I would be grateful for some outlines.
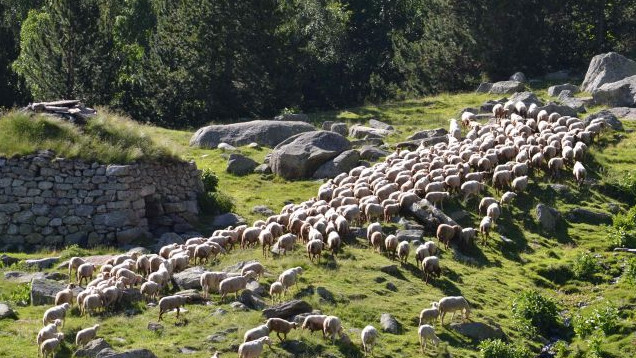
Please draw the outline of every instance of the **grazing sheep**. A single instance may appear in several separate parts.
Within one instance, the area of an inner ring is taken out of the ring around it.
[[[145,282],[141,285],[140,291],[142,295],[146,300],[146,301],[151,300],[157,300],[160,289],[160,285],[155,282],[149,281]]]
[[[432,241],[428,241],[423,244],[426,249],[428,250],[429,254],[428,256],[431,256],[436,255],[438,250],[436,244]]]
[[[408,258],[410,251],[410,246],[408,242],[407,241],[403,241],[398,244],[397,249],[397,253],[399,260],[405,264],[407,263]]]
[[[293,248],[296,241],[298,237],[292,233],[288,233],[279,237],[276,245],[281,253],[285,255],[287,251],[293,251]]]
[[[76,336],[75,343],[78,346],[83,346],[87,343],[95,338],[97,334],[97,331],[101,325],[97,324],[92,327],[86,328],[81,330],[77,332]]]
[[[55,305],[58,306],[64,303],[69,303],[71,306],[73,303],[73,299],[74,295],[72,289],[76,287],[75,284],[70,283],[67,287],[67,288],[63,290],[58,292],[55,297]]]
[[[513,180],[511,185],[514,192],[521,192],[525,191],[528,185],[528,177],[526,176],[522,176],[518,177]]]
[[[462,241],[462,245],[469,246],[473,244],[477,234],[476,230],[473,228],[463,228],[460,236]]]
[[[265,272],[265,267],[259,262],[251,262],[253,263],[249,263],[245,264],[241,270],[241,275],[244,276],[248,273],[246,272],[253,271],[257,276],[257,278],[260,278]]]
[[[564,166],[564,162],[563,158],[557,157],[553,158],[551,158],[548,163],[548,169],[549,167],[551,173],[551,177],[554,179],[558,179],[560,176],[560,171]]]
[[[255,358],[259,357],[263,349],[264,344],[266,344],[271,348],[271,342],[269,337],[263,337],[253,341],[245,342],[240,345],[238,349],[239,358]]]
[[[441,208],[443,211],[443,202],[444,200],[449,198],[450,196],[448,192],[430,192],[426,194],[425,199],[431,203],[436,207],[437,203],[440,203]]]
[[[159,316],[158,320],[161,321],[164,313],[174,309],[176,309],[177,314],[176,316],[178,320],[180,312],[180,307],[184,305],[188,301],[188,297],[180,295],[175,295],[173,296],[166,296],[161,299],[158,304],[159,308]]]
[[[420,312],[419,319],[419,325],[426,324],[424,323],[429,324],[435,321],[436,321],[439,316],[438,302],[432,302],[431,304],[431,308],[428,308],[424,309]]]
[[[290,322],[283,319],[277,318],[271,318],[266,321],[266,326],[269,328],[270,332],[276,332],[277,336],[281,341],[286,340],[288,333],[293,329],[297,329],[298,325],[296,322]],[[283,337],[279,336],[283,333]]]
[[[302,327],[301,325],[302,331],[306,329],[310,331],[310,333],[312,333],[316,331],[322,331],[325,319],[329,316],[323,315],[308,315],[303,322]]]
[[[273,244],[274,236],[271,231],[266,228],[260,232],[259,237],[258,235],[258,240],[262,248],[262,252],[263,256],[267,256],[267,254],[269,250]]]
[[[501,211],[498,203],[494,203],[490,205],[487,210],[487,216],[491,218],[493,223],[495,223],[499,217],[501,213]]]
[[[251,329],[245,332],[244,337],[244,342],[247,342],[256,340],[266,336],[269,336],[270,332],[270,330],[268,326],[263,324],[257,327]]]
[[[380,232],[373,232],[370,238],[371,247],[376,251],[379,253],[383,250],[384,246],[383,234]]]
[[[252,271],[248,271],[245,276],[240,276],[228,277],[222,280],[219,284],[219,292],[221,295],[221,300],[225,299],[228,293],[235,293],[235,297],[238,298],[238,292],[242,290],[246,287],[249,278],[255,278],[256,274]]]
[[[59,346],[63,341],[64,337],[64,333],[56,333],[56,337],[48,339],[42,342],[39,349],[39,354],[44,358],[48,357],[49,355],[54,356],[54,352]]]
[[[484,187],[483,183],[480,182],[475,180],[468,180],[462,184],[460,188],[461,190],[464,194],[464,202],[466,202],[470,196],[477,196],[483,188]]]
[[[503,171],[498,171],[494,172],[492,180],[493,186],[496,190],[497,193],[501,189],[505,189],[505,188],[510,186],[511,178],[511,171],[507,170],[501,170]]]
[[[341,239],[339,234],[335,231],[330,233],[329,234],[327,240],[327,246],[332,253],[332,255],[336,255],[339,252],[341,244]]]
[[[441,340],[436,336],[434,328],[430,325],[421,325],[418,329],[418,333],[421,351],[422,355],[423,354],[429,340],[433,342],[433,344],[437,346]]]
[[[371,243],[371,237],[373,233],[377,232],[382,233],[382,227],[380,223],[374,222],[376,223],[371,223],[367,228],[367,238]]]
[[[55,337],[55,336],[58,332],[58,327],[62,325],[62,321],[58,319],[57,319],[50,323],[48,324],[39,331],[36,340],[36,341],[39,347],[40,346],[42,342],[48,339]]]
[[[415,257],[417,266],[420,267],[421,263],[424,259],[430,255],[429,253],[428,246],[427,248],[424,244],[418,246],[415,252]]]
[[[583,184],[585,180],[587,173],[585,168],[580,161],[576,161],[573,167],[573,173],[577,183],[579,186]]]
[[[395,259],[396,253],[397,248],[399,243],[397,237],[394,235],[388,235],[385,239],[385,248],[387,252],[388,255],[393,259]]]
[[[493,106],[492,110],[493,114],[497,121],[498,122],[505,117],[505,113],[504,106],[500,103],[499,103],[494,106]]]
[[[401,205],[396,203],[397,204],[388,204],[384,206],[384,221],[386,222],[390,222],[392,218],[396,216],[400,213],[401,207]]]
[[[60,305],[52,307],[46,310],[43,316],[43,325],[46,325],[57,320],[61,320],[61,327],[64,327],[65,316],[67,311],[70,307],[70,303],[64,303]]]
[[[96,270],[96,266],[90,263],[85,263],[80,265],[77,269],[77,275],[78,285],[82,286],[81,285],[83,279],[86,279],[86,283],[89,283],[89,277],[91,281],[93,278],[94,271]]]
[[[427,284],[430,276],[434,276],[439,278],[441,275],[441,269],[439,263],[439,258],[435,256],[430,256],[423,259],[422,265],[422,269],[424,276],[426,285]]]
[[[438,305],[439,310],[440,314],[441,323],[443,326],[444,317],[446,314],[451,312],[453,313],[452,320],[456,311],[462,311],[464,315],[464,319],[468,319],[470,312],[470,307],[466,299],[462,296],[448,296],[439,300]]]
[[[502,207],[506,204],[510,204],[517,196],[517,194],[513,192],[507,192],[503,194],[500,200],[500,204]]]
[[[277,281],[281,283],[283,286],[285,291],[288,291],[289,287],[293,285],[297,285],[297,283],[298,275],[302,274],[302,268],[300,267],[294,267],[296,268],[289,269],[285,271],[280,274]]]
[[[336,336],[342,334],[343,328],[341,322],[339,318],[335,316],[329,316],[325,318],[323,325],[323,334],[324,338],[332,339],[332,343],[335,344]]]
[[[486,211],[488,207],[492,204],[497,202],[497,200],[495,198],[491,197],[485,197],[481,199],[479,206],[479,214],[485,214]]]
[[[103,299],[101,295],[96,293],[91,293],[93,294],[89,294],[83,299],[81,309],[81,315],[89,314],[89,315],[93,313],[97,310],[104,307],[104,303]],[[79,299],[78,302],[79,304]]]
[[[281,282],[275,282],[271,284],[269,293],[272,298],[272,302],[275,302],[275,297],[278,296],[280,302],[282,296],[284,292],[284,288]]]
[[[361,332],[361,339],[365,356],[369,353],[369,354],[373,355],[372,351],[375,344],[379,335],[379,334],[376,328],[368,324]]]
[[[457,225],[440,224],[437,229],[436,236],[440,243],[444,243],[446,249],[448,249],[449,244],[454,238],[458,237],[461,233],[462,228]]]
[[[72,280],[72,271],[73,269],[77,270],[77,268],[81,265],[86,263],[87,262],[83,259],[79,257],[72,257],[69,261],[68,265],[69,275],[69,280]]]
[[[482,236],[483,243],[486,243],[489,236],[489,234],[492,228],[492,220],[490,216],[486,216],[481,220],[480,225],[480,232]]]
[[[241,240],[241,248],[243,249],[252,245],[258,242],[258,238],[262,229],[259,227],[250,227],[244,230]]]
[[[137,273],[144,275],[146,277],[152,272],[151,268],[151,264],[149,259],[147,255],[142,255],[137,258],[136,263],[136,269]]]
[[[308,242],[306,246],[306,251],[308,256],[311,262],[312,260],[312,263],[316,257],[317,259],[319,264],[321,254],[324,244],[323,240],[317,239],[313,239]]]

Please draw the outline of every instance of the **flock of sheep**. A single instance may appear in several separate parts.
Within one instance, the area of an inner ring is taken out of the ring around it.
[[[69,278],[75,269],[78,286],[86,281],[85,289],[74,298],[74,283],[56,295],[55,306],[45,312],[43,320],[44,327],[38,334],[39,353],[45,357],[53,352],[63,339],[63,333],[58,332],[70,307],[76,302],[83,316],[111,307],[119,302],[125,289],[138,286],[145,300],[159,300],[158,320],[166,312],[179,309],[187,303],[188,297],[178,295],[159,297],[170,284],[173,274],[185,270],[191,263],[200,264],[233,249],[235,245],[245,248],[261,245],[264,257],[274,248],[282,256],[302,242],[310,261],[319,260],[323,250],[329,250],[335,257],[342,248],[343,239],[350,236],[350,226],[367,224],[367,237],[370,247],[406,263],[410,253],[410,243],[398,241],[395,235],[384,235],[380,221],[389,221],[404,209],[424,198],[435,206],[454,196],[465,201],[479,197],[487,184],[495,188],[496,192],[504,191],[499,200],[492,197],[482,197],[479,202],[479,214],[485,213],[478,230],[440,223],[436,233],[438,244],[430,240],[415,249],[415,262],[422,270],[426,282],[441,275],[440,259],[436,255],[440,245],[473,245],[479,231],[485,242],[501,213],[503,206],[527,189],[529,176],[544,171],[552,178],[558,178],[563,169],[570,165],[578,184],[583,183],[587,172],[581,163],[588,146],[607,124],[601,118],[586,126],[580,119],[539,111],[533,103],[528,107],[522,102],[509,102],[493,107],[494,119],[484,124],[477,122],[473,113],[462,113],[461,125],[468,131],[462,140],[460,122],[451,119],[448,142],[412,150],[398,150],[381,162],[369,167],[358,167],[329,180],[320,187],[316,197],[299,204],[288,204],[279,214],[256,222],[251,226],[244,225],[215,231],[210,238],[192,238],[181,244],[164,245],[157,254],[146,255],[136,254],[116,256],[100,267],[96,279],[97,267],[76,256],[69,261]],[[199,277],[204,299],[215,291],[223,301],[229,293],[238,295],[250,281],[261,277],[266,272],[262,263],[254,262],[244,266],[238,274],[216,271],[206,271]],[[432,324],[440,317],[442,326],[447,313],[462,311],[467,320],[471,307],[463,296],[442,298],[420,312],[418,334],[422,351],[430,339],[436,345],[439,341]],[[238,347],[239,357],[258,357],[266,344],[272,346],[268,335],[274,331],[282,341],[292,329],[298,328],[299,323],[274,318],[244,333],[244,342]],[[338,335],[344,337],[342,323],[338,317],[325,315],[309,315],[304,320],[300,328],[312,331],[322,331],[325,338],[335,340]],[[300,266],[283,271],[270,287],[271,300],[281,300],[303,272]],[[379,332],[370,324],[360,332],[364,353],[371,353]],[[81,346],[96,336],[99,324],[76,333],[76,345]]]

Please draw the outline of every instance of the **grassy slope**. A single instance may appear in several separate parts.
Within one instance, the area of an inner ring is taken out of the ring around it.
[[[612,284],[612,278],[619,276],[626,254],[609,252],[605,227],[584,224],[564,224],[552,235],[541,233],[533,218],[534,207],[540,201],[556,207],[564,214],[570,208],[579,206],[605,211],[609,202],[618,203],[623,209],[633,204],[624,198],[608,196],[601,185],[579,190],[567,174],[563,182],[569,187],[570,195],[558,197],[540,177],[535,180],[527,194],[518,198],[515,207],[505,211],[496,234],[488,246],[479,246],[468,254],[477,260],[469,263],[449,250],[442,253],[443,278],[428,286],[422,282],[411,258],[410,264],[402,268],[403,280],[377,271],[379,267],[390,264],[391,260],[370,251],[362,240],[349,242],[342,255],[334,261],[324,254],[321,265],[310,264],[300,251],[281,259],[268,258],[261,261],[274,275],[263,280],[270,284],[284,268],[300,265],[307,270],[300,283],[301,290],[294,293],[325,313],[339,315],[347,329],[359,329],[370,323],[378,327],[380,312],[390,312],[403,324],[403,335],[383,334],[375,352],[377,357],[410,357],[418,354],[416,333],[419,310],[444,295],[464,294],[474,307],[472,320],[499,325],[511,340],[526,343],[536,351],[543,344],[538,340],[529,339],[515,327],[510,311],[510,300],[520,289],[535,288],[558,301],[565,317],[570,317],[582,305],[598,306],[606,299],[621,308],[621,326],[619,332],[607,338],[602,346],[608,357],[636,356],[633,334],[636,328],[633,306],[636,302],[636,290],[624,283]],[[220,304],[215,296],[211,306],[188,305],[184,326],[175,326],[175,317],[168,315],[163,334],[155,334],[145,328],[148,322],[156,322],[157,309],[140,307],[141,313],[128,316],[121,314],[90,318],[71,316],[64,331],[71,333],[100,321],[104,329],[99,334],[116,347],[124,349],[147,347],[163,358],[173,356],[182,346],[199,350],[191,357],[207,357],[215,350],[234,350],[245,330],[262,322],[259,312],[233,312],[227,303]],[[237,212],[251,221],[260,217],[250,212],[252,205],[265,204],[277,211],[288,199],[297,202],[314,196],[319,183],[315,181],[287,182],[254,174],[237,179],[224,173],[225,161],[218,150],[188,149],[187,145],[191,132],[144,128],[150,137],[163,139],[201,167],[209,167],[218,173],[222,190],[236,198]],[[442,126],[463,107],[478,106],[487,95],[464,94],[429,97],[423,99],[312,115],[314,121],[339,119],[354,123],[376,118],[392,123],[401,132],[388,139],[393,142],[403,138],[415,130]],[[0,356],[18,357],[35,355],[36,348],[33,342],[45,307],[19,308],[20,324],[0,320]],[[633,170],[636,133],[632,132],[616,143],[612,134],[604,136],[604,147],[592,149],[593,156],[587,164],[596,176],[617,178],[626,170]],[[567,266],[583,251],[593,251],[606,268],[598,277],[597,284],[574,280],[558,285],[540,276],[538,272],[559,272],[561,266]],[[353,357],[362,355],[358,349],[339,344],[333,346],[324,342],[319,336],[295,331],[288,338],[302,341],[308,357],[321,356]],[[445,327],[435,328],[443,342],[430,356],[477,357],[476,343]],[[220,268],[261,255],[257,249],[231,253],[209,268]],[[334,304],[322,300],[308,288],[324,287],[335,296]],[[472,214],[460,224],[477,226],[479,218],[475,213],[476,202],[471,202],[464,208]],[[227,339],[220,343],[206,342],[205,336],[230,329]],[[292,356],[277,343],[273,351],[265,350],[264,357]],[[241,148],[244,153],[260,161],[267,151]],[[585,350],[587,345],[575,337],[570,347],[573,352]],[[0,278],[0,292],[10,292],[16,285]],[[386,290],[386,282],[376,283],[378,276],[397,285],[397,293]],[[454,200],[446,209],[449,213],[465,206]],[[222,317],[211,314],[218,306],[230,312]],[[75,348],[69,339],[61,356],[66,356]],[[506,245],[499,238],[500,234],[514,240],[515,245]],[[359,347],[359,334],[349,331],[354,344]],[[627,129],[636,129],[636,125],[629,123]],[[355,297],[363,293],[367,298]]]

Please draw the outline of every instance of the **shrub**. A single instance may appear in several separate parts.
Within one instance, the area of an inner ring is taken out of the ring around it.
[[[562,340],[558,340],[553,344],[552,349],[555,358],[564,358],[568,356],[568,346],[566,342]]]
[[[201,179],[203,183],[205,193],[213,192],[216,192],[218,188],[218,184],[219,180],[215,173],[208,168],[207,168],[202,171],[201,175]]]
[[[215,215],[233,211],[235,206],[232,198],[228,195],[222,192],[205,192],[199,196],[199,200],[198,200],[202,213],[206,214]]]
[[[632,257],[626,262],[625,269],[622,276],[622,280],[632,285],[636,284],[636,258]]]
[[[603,342],[603,335],[598,333],[595,333],[588,341],[587,339],[588,346],[588,350],[586,356],[586,357],[591,358],[599,358],[603,357],[602,351],[601,347]]]
[[[531,357],[531,353],[524,347],[505,343],[499,339],[493,340],[487,339],[489,340],[482,341],[479,345],[480,352],[482,358],[527,358]]]
[[[615,331],[618,326],[619,318],[619,312],[617,308],[611,305],[608,305],[596,308],[587,314],[579,314],[573,318],[573,325],[575,333],[582,338],[587,337],[600,330],[605,334],[610,334]]]
[[[623,228],[619,228],[611,227],[608,234],[608,238],[612,248],[615,247],[631,247],[636,246],[636,236],[633,231],[628,231]]]
[[[64,260],[69,259],[73,257],[82,257],[91,255],[91,251],[81,248],[76,244],[74,244],[65,248],[60,254],[61,259]]]
[[[557,325],[558,310],[555,302],[549,298],[542,296],[538,291],[532,290],[526,290],[516,296],[512,303],[512,311],[514,319],[516,320],[520,330],[534,334],[535,329],[544,334],[548,333],[549,329]]]
[[[31,284],[29,283],[25,283],[19,285],[12,290],[8,293],[4,293],[0,294],[0,301],[9,302],[19,306],[27,306],[30,304],[30,300]]]
[[[572,270],[576,278],[586,280],[591,280],[594,276],[599,270],[599,266],[596,260],[592,254],[587,252],[581,254],[576,258],[572,267]]]

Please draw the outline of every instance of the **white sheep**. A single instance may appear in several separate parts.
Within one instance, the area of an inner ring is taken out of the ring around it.
[[[404,263],[407,263],[408,258],[410,251],[410,246],[408,242],[407,241],[403,241],[398,244],[397,251],[397,255],[400,260]]]
[[[421,325],[425,323],[429,324],[435,321],[436,321],[439,316],[438,302],[432,302],[431,304],[431,308],[428,308],[424,309],[420,312],[419,319],[419,325]]]
[[[440,203],[440,206],[443,211],[443,202],[444,200],[449,198],[450,196],[448,192],[444,192],[440,191],[441,192],[430,192],[426,194],[425,199],[431,203],[436,207],[437,203]]]
[[[245,264],[241,270],[241,276],[245,276],[248,271],[253,271],[257,276],[257,278],[260,278],[265,272],[265,267],[259,262],[251,262],[253,263],[249,263]]]
[[[361,339],[365,356],[369,353],[369,354],[373,355],[372,350],[376,343],[379,334],[376,328],[368,324],[361,332]]]
[[[318,263],[320,262],[320,258],[324,243],[322,240],[318,239],[312,239],[307,243],[306,247],[306,251],[309,258],[312,263],[315,258],[317,258]]]
[[[336,336],[342,334],[343,328],[341,322],[339,318],[335,316],[327,316],[323,323],[323,336],[326,338],[332,339],[333,344],[335,344]]]
[[[453,319],[456,311],[462,311],[464,315],[464,319],[468,319],[470,312],[470,307],[466,299],[462,296],[448,296],[439,300],[438,305],[439,310],[440,314],[441,323],[443,326],[444,317],[446,314],[452,312],[453,314],[451,321]]]
[[[69,275],[69,280],[72,280],[72,270],[77,270],[78,267],[86,262],[83,258],[77,257],[72,257],[69,261],[68,265]]]
[[[396,236],[394,235],[388,235],[385,239],[384,244],[388,255],[393,259],[395,259],[396,255],[396,253],[399,242]]]
[[[272,298],[272,302],[275,302],[275,298],[277,295],[280,301],[282,295],[284,292],[284,286],[279,282],[275,282],[271,284],[269,293]]]
[[[525,191],[528,185],[528,177],[526,176],[522,176],[515,178],[512,182],[511,186],[514,192],[521,192]]]
[[[89,277],[91,281],[93,278],[94,271],[96,270],[96,266],[90,263],[85,263],[80,265],[77,269],[77,275],[78,285],[81,285],[83,279],[86,279],[86,283],[89,283]]]
[[[435,333],[434,327],[430,325],[421,325],[418,329],[418,333],[421,351],[422,355],[423,354],[429,340],[433,342],[433,344],[437,346],[439,344],[440,340]]]
[[[464,192],[464,199],[465,203],[471,196],[477,196],[483,188],[484,187],[483,183],[480,182],[476,180],[468,180],[462,184],[460,188],[462,192],[463,194]]]
[[[62,322],[61,327],[64,327],[65,316],[67,311],[70,307],[70,303],[64,303],[60,305],[52,307],[46,310],[43,316],[43,325],[47,326],[47,324],[56,320],[60,320]]]
[[[55,337],[56,333],[58,333],[58,327],[62,325],[62,321],[58,319],[57,319],[50,323],[48,324],[39,331],[36,340],[38,347],[40,346],[42,342],[48,339]]]
[[[492,220],[490,216],[486,216],[481,220],[480,225],[480,233],[482,234],[483,238],[482,238],[484,243],[486,243],[488,237],[493,225]]]
[[[174,309],[176,309],[177,314],[176,317],[179,318],[180,311],[180,307],[184,305],[187,302],[188,298],[187,296],[177,295],[172,296],[166,296],[161,299],[158,304],[159,308],[159,316],[158,320],[161,321],[164,313]]]
[[[148,281],[142,284],[140,289],[140,293],[144,296],[146,300],[150,300],[154,299],[156,300],[160,290],[160,286],[156,282]]]
[[[517,196],[517,194],[513,192],[505,192],[502,196],[500,200],[500,204],[502,207],[506,204],[510,204]]]
[[[329,233],[327,240],[327,246],[332,253],[332,255],[336,255],[339,252],[340,248],[342,242],[340,236],[337,231],[334,231]]]
[[[487,216],[491,218],[494,224],[499,217],[501,213],[501,210],[498,203],[492,203],[487,209]]]
[[[291,233],[286,233],[288,234],[283,235],[278,238],[277,243],[276,245],[282,254],[286,254],[287,251],[293,251],[294,244],[297,240],[297,236]]]
[[[576,161],[573,167],[573,173],[577,183],[579,186],[583,184],[585,180],[587,173],[585,168],[580,161]]]
[[[285,293],[292,285],[297,285],[297,283],[298,275],[302,274],[302,268],[300,267],[294,267],[296,268],[289,269],[285,271],[280,274],[277,281],[281,283],[283,285]]]
[[[97,334],[97,331],[101,325],[97,324],[92,327],[86,328],[81,330],[77,332],[76,336],[75,343],[78,346],[83,346],[87,343],[95,338]]]
[[[56,294],[55,301],[55,305],[58,306],[64,303],[68,303],[71,305],[73,304],[73,300],[74,294],[72,289],[76,287],[72,283],[68,285],[66,289],[60,291]]]
[[[48,339],[42,342],[39,349],[39,354],[44,358],[48,357],[49,355],[54,356],[54,352],[59,346],[63,341],[64,337],[64,333],[56,333],[56,337]]]
[[[428,241],[423,244],[426,249],[427,249],[429,253],[427,256],[431,256],[436,255],[438,250],[436,245],[435,242],[431,241]]]
[[[238,292],[244,289],[247,285],[249,278],[255,278],[256,274],[252,271],[248,271],[245,276],[240,276],[228,277],[222,280],[219,284],[219,292],[221,295],[221,301],[230,293],[235,293],[235,297],[238,298]]]
[[[467,246],[473,244],[477,234],[476,230],[473,228],[463,228],[460,236],[462,240],[462,243]]]
[[[424,258],[423,262],[421,267],[424,275],[426,285],[427,284],[430,276],[440,277],[441,273],[441,269],[439,263],[439,258],[436,256],[431,256]]]
[[[244,337],[244,342],[247,342],[256,340],[266,336],[269,336],[270,332],[269,326],[265,325],[261,325],[259,326],[251,329],[245,332]]]
[[[82,301],[81,310],[81,315],[85,315],[86,313],[90,314],[103,307],[104,303],[103,299],[101,295],[97,293],[88,294]],[[79,304],[79,298],[78,301]]]
[[[263,349],[264,344],[266,344],[271,348],[271,342],[269,337],[263,337],[253,341],[245,342],[240,345],[238,349],[239,358],[255,358],[259,357]]]
[[[297,329],[298,325],[296,322],[290,322],[286,320],[279,318],[271,318],[266,321],[266,325],[269,329],[270,332],[276,332],[278,338],[282,341],[286,339],[289,332],[293,329]],[[282,338],[280,334],[284,334]]]
[[[417,246],[415,253],[415,257],[417,266],[420,267],[421,263],[424,259],[430,255],[429,253],[428,246],[427,248],[424,244]]]
[[[310,333],[312,333],[316,331],[322,331],[323,329],[324,322],[327,317],[326,315],[308,315],[304,320],[302,326],[301,325],[302,331],[306,329],[310,331]]]

